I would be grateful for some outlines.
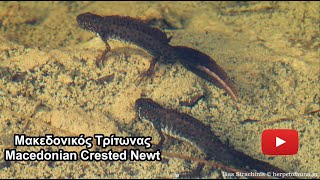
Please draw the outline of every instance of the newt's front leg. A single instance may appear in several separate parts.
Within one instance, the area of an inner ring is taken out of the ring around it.
[[[106,55],[111,49],[111,48],[107,41],[106,40],[105,45],[106,49],[104,50],[100,57],[96,59],[96,66],[99,67],[104,60]]]
[[[180,178],[199,178],[201,174],[202,170],[204,166],[204,164],[203,163],[199,163],[195,169],[193,169],[189,172],[180,174],[179,177]],[[160,141],[156,144],[155,145],[152,149],[155,151],[159,149],[162,149],[162,146],[166,140],[165,136],[161,130],[160,128],[155,127],[156,130],[160,137]]]

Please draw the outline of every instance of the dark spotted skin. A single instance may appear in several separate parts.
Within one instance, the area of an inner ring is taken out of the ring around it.
[[[250,170],[254,169],[260,172],[275,172],[282,173],[286,172],[282,170],[265,162],[254,159],[249,156],[230,147],[222,143],[218,137],[212,132],[210,127],[205,125],[205,124],[189,115],[173,110],[164,108],[155,102],[151,99],[147,98],[141,98],[136,100],[135,107],[140,119],[143,120],[149,121],[157,130],[161,131],[170,136],[185,140],[189,142],[200,150],[207,155],[207,159],[212,159],[226,165],[231,165],[237,168],[245,170]],[[249,166],[249,169],[246,167]]]
[[[152,28],[142,21],[140,20],[129,17],[117,16],[106,16],[104,17],[90,13],[84,13],[77,16],[77,21],[80,27],[86,30],[97,33],[105,43],[109,39],[116,39],[127,42],[130,42],[137,45],[145,50],[153,56],[158,60],[169,63],[175,62],[177,58],[175,55],[174,48],[169,45],[170,38],[167,38],[166,34],[160,30],[156,28]]]

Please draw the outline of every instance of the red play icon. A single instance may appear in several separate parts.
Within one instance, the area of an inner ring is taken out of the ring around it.
[[[284,129],[271,129],[267,130],[264,130],[262,134],[262,150],[263,154],[270,155],[293,155],[297,153],[298,151],[299,142],[298,137],[298,133],[296,130]]]

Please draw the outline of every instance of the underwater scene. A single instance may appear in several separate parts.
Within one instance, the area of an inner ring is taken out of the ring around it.
[[[291,2],[217,1],[213,2],[173,1],[63,2],[31,2],[0,2],[0,178],[71,178],[160,179],[198,178],[203,179],[320,178],[320,37],[320,2]]]

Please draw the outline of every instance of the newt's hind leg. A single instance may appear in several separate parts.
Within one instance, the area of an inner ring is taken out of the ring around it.
[[[147,77],[152,77],[154,74],[155,68],[156,62],[157,64],[157,59],[155,58],[153,58],[148,69],[149,70],[147,70],[139,75],[135,80],[136,81],[134,81],[136,85],[139,85],[144,79],[145,81]]]
[[[96,59],[96,64],[98,68],[104,60],[106,55],[111,49],[111,48],[107,41],[105,43],[106,48],[103,52],[100,57]]]

